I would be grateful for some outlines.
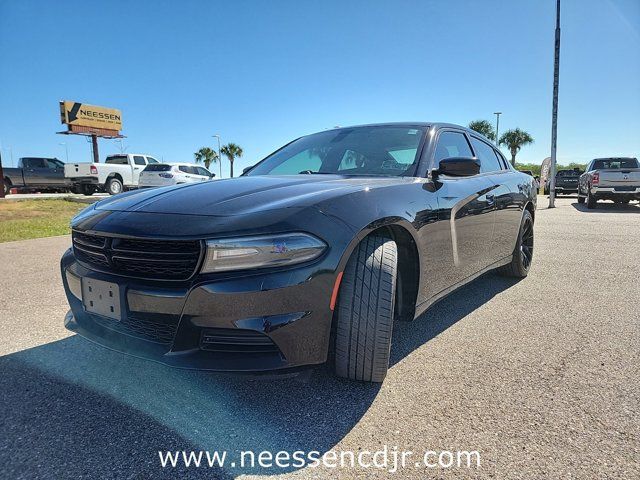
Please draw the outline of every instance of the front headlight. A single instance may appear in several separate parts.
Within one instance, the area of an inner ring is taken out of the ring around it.
[[[319,257],[325,250],[327,246],[323,241],[309,234],[302,233],[269,235],[248,237],[208,240],[205,260],[200,273],[207,273],[234,270],[286,266],[309,261]]]

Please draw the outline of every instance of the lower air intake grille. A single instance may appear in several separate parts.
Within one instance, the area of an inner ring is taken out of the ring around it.
[[[174,338],[177,330],[177,318],[167,318],[166,321],[158,320],[152,320],[130,316],[120,321],[113,320],[105,317],[96,317],[96,322],[109,329],[125,334],[153,342],[163,344],[171,344]]]
[[[279,350],[269,337],[263,333],[251,330],[233,329],[204,329],[201,334],[200,347],[203,350],[221,352],[252,353],[277,353]]]

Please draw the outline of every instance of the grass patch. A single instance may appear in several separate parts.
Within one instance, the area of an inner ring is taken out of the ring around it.
[[[70,234],[69,225],[71,218],[88,205],[57,199],[43,199],[41,200],[12,200],[0,201],[0,243],[4,242],[52,236]]]

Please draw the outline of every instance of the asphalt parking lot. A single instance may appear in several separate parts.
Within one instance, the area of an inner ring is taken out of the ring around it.
[[[157,478],[161,477],[232,478],[242,474],[282,474],[280,470],[205,469],[161,470],[157,450],[308,451],[379,449],[385,444],[404,450],[480,450],[481,467],[469,469],[407,469],[393,474],[398,478],[640,478],[640,344],[639,279],[640,205],[616,206],[609,202],[590,212],[572,198],[560,198],[554,211],[545,209],[547,197],[539,197],[534,265],[527,279],[517,282],[488,273],[442,301],[416,321],[395,325],[390,372],[381,386],[349,382],[319,368],[298,376],[253,378],[180,371],[114,353],[68,334],[62,322],[67,309],[57,263],[70,241],[68,236],[0,244],[0,304],[3,335],[0,340],[0,476],[6,478]],[[294,478],[353,478],[363,471],[319,469],[287,470],[283,473]],[[388,478],[387,471],[367,470],[367,477]]]

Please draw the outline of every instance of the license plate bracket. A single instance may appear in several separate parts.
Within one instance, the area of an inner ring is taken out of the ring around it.
[[[85,277],[82,280],[82,299],[85,310],[88,312],[104,316],[119,321],[121,320],[121,306],[119,285],[112,283]]]

